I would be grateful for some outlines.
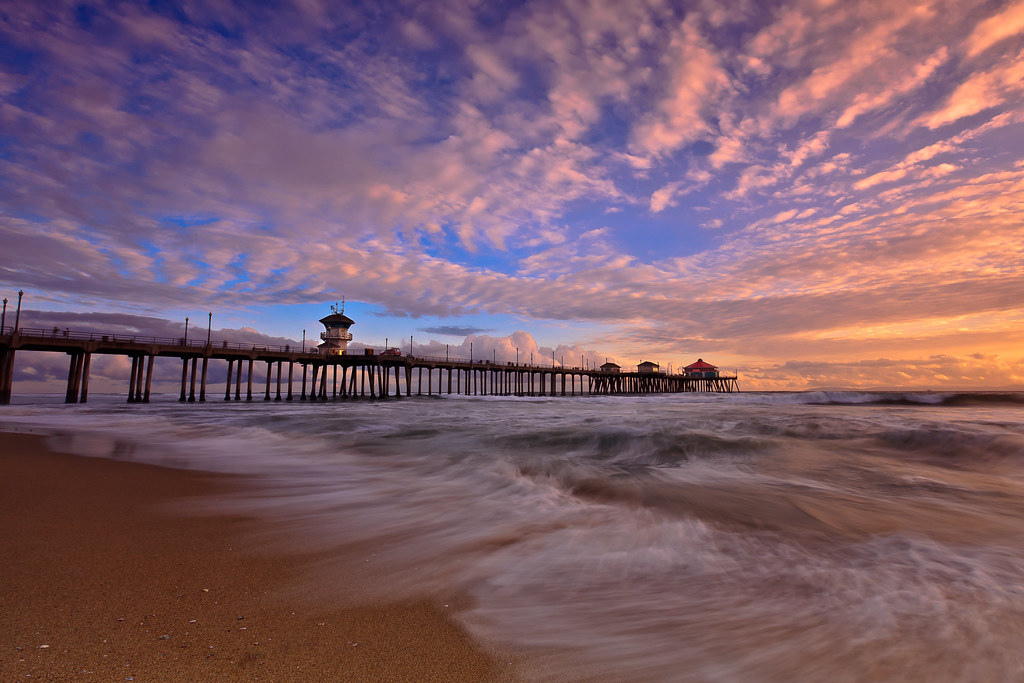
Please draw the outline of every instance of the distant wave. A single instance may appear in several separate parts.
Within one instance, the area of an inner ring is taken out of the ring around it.
[[[777,402],[810,405],[874,405],[943,406],[949,407],[991,405],[1009,405],[1024,406],[1024,392],[867,392],[845,391],[811,391],[800,393],[777,395]]]

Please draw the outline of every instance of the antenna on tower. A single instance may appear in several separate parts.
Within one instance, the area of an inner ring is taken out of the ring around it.
[[[341,308],[340,313],[343,314],[344,314],[345,302],[345,297],[343,296],[341,303]]]

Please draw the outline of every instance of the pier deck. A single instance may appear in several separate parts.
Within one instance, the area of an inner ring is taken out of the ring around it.
[[[439,394],[526,396],[628,395],[691,392],[738,392],[737,375],[722,375],[712,378],[644,372],[614,372],[556,365],[504,363],[484,360],[411,356],[348,354],[330,356],[289,346],[267,346],[203,340],[22,328],[16,331],[8,327],[0,332],[0,404],[10,404],[17,350],[64,353],[70,356],[65,400],[69,403],[87,402],[92,354],[113,354],[128,357],[132,363],[126,393],[128,402],[150,402],[155,357],[181,358],[180,401],[205,402],[209,394],[208,370],[212,360],[228,363],[222,400],[253,400],[256,363],[266,363],[263,400],[325,400],[337,398],[379,398]]]

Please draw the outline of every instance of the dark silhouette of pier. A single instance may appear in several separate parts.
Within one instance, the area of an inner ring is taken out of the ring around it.
[[[738,392],[737,375],[700,377],[656,372],[623,372],[557,365],[506,363],[474,359],[442,358],[381,353],[373,349],[348,351],[334,356],[303,348],[148,336],[6,327],[0,331],[0,404],[11,403],[16,351],[37,351],[68,354],[69,362],[65,399],[68,404],[88,401],[90,364],[93,354],[116,354],[132,359],[126,394],[128,403],[149,403],[156,356],[181,358],[180,401],[201,402],[222,395],[224,400],[254,400],[254,390],[262,388],[263,401],[317,400],[394,397],[439,394],[514,396],[628,395],[691,392]],[[207,378],[211,361],[227,362],[227,378],[222,387],[212,388]],[[260,363],[267,365],[263,387],[254,387],[254,373]]]

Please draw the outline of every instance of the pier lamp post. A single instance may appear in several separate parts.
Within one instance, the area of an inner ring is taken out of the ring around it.
[[[473,344],[471,341],[470,348],[470,364],[474,363],[473,362]]]
[[[3,305],[2,314],[0,314],[0,334],[2,334],[5,327],[6,310],[8,299],[5,297],[3,300]]]
[[[445,359],[447,363],[449,360],[449,344],[446,344],[446,357]]]
[[[185,321],[185,325],[183,345],[187,347],[188,343],[188,336],[187,338],[188,332],[189,318],[190,317],[186,316]]]
[[[530,365],[532,366],[534,363],[534,354],[531,350],[530,359]]]
[[[212,323],[212,312],[208,312],[208,331],[206,343],[207,346],[210,346],[211,341]]]
[[[388,348],[389,340],[387,336],[385,339],[385,345],[384,350],[386,351]]]
[[[413,356],[413,335],[410,335],[410,341],[409,356]]]
[[[518,367],[519,363],[519,347],[516,347],[516,364]]]
[[[14,327],[13,332],[17,333],[19,329],[20,319],[20,313],[22,298],[24,294],[23,290],[19,290],[18,295],[18,302]]]
[[[306,331],[307,330],[303,329],[302,344],[302,352],[305,353],[306,351],[305,343]]]

